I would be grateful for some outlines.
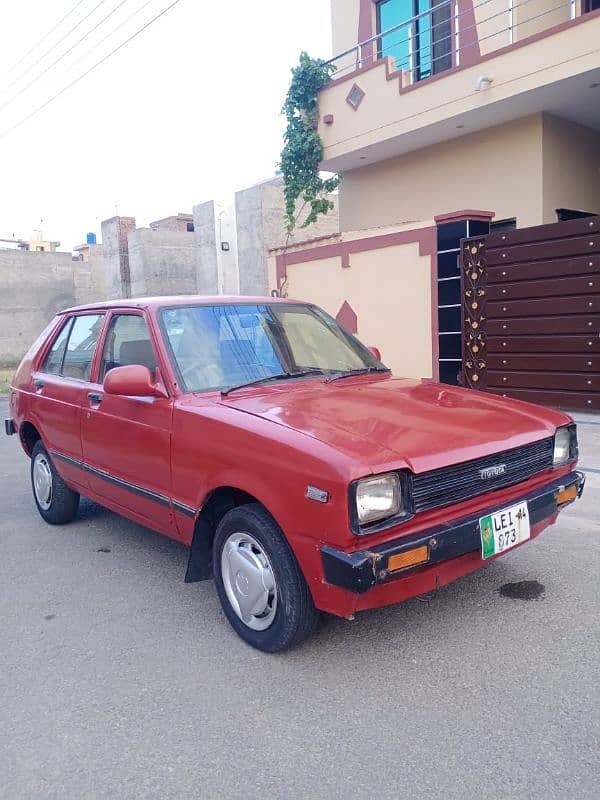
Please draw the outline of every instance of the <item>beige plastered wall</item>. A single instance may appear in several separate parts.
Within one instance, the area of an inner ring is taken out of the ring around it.
[[[383,361],[398,375],[409,377],[432,377],[432,306],[431,289],[432,261],[430,255],[420,256],[418,243],[414,242],[374,250],[350,254],[350,268],[343,268],[339,256],[294,264],[287,267],[287,281],[283,290],[289,298],[313,302],[335,317],[346,300],[358,316],[358,338],[368,346],[377,346],[381,351]],[[269,259],[270,288],[276,288],[275,255],[274,251]],[[379,230],[355,232],[347,235],[345,240],[389,232]]]
[[[508,30],[509,22],[508,0],[488,0],[484,5],[474,2],[474,12],[479,42],[479,50],[482,55],[510,44],[510,38]]]
[[[514,3],[513,17],[514,33],[514,41],[518,41],[532,35],[569,20],[571,15],[570,3],[566,0],[561,3],[556,0],[530,0],[526,3],[516,1]]]
[[[409,150],[414,150],[417,133],[431,126],[448,125],[448,135],[455,135],[453,120],[458,117],[468,125],[469,114],[473,113],[473,119],[480,120],[488,107],[498,103],[507,107],[514,97],[554,84],[597,68],[600,37],[600,16],[595,16],[517,48],[502,52],[483,63],[455,71],[401,93],[399,78],[387,79],[386,64],[382,63],[357,75],[355,81],[366,94],[356,111],[345,101],[352,84],[350,80],[331,83],[319,93],[319,113],[322,120],[325,115],[333,115],[333,124],[319,123],[319,132],[324,144],[324,168],[337,169],[337,159],[360,150],[376,155],[378,146],[391,153],[391,148],[402,145],[402,137],[412,134]],[[493,75],[493,84],[487,91],[475,92],[476,80],[483,74]]]
[[[345,51],[357,44],[360,7],[360,0],[331,0],[332,44],[332,56]],[[335,64],[339,72],[346,74],[348,70],[355,63],[356,57],[354,53],[336,60]]]
[[[570,19],[571,13],[570,3],[566,0],[561,3],[556,0],[514,0],[512,20],[512,42],[516,42],[543,31]],[[488,0],[483,4],[475,0],[474,11],[481,55],[511,44],[509,0]],[[579,14],[579,1],[576,5]]]
[[[344,173],[339,200],[341,230],[350,230],[393,224],[398,220],[431,218],[436,215],[463,209],[493,211],[498,219],[517,217],[520,228],[542,222],[542,114],[537,114],[510,123],[448,141],[386,161]]]
[[[600,133],[561,118],[550,115],[544,115],[543,134],[543,222],[552,222],[556,220],[555,208],[567,208],[600,213]]]
[[[344,174],[339,196],[341,230],[353,230],[381,225],[392,225],[398,220],[431,218],[437,215],[463,209],[472,209],[495,212],[496,220],[516,217],[518,228],[556,222],[555,208],[568,208],[600,213],[600,134],[568,120],[546,114],[536,114],[519,120],[436,145]]]

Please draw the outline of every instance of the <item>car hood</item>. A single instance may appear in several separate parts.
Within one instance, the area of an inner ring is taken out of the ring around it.
[[[569,421],[565,415],[540,407],[487,394],[439,384],[426,380],[406,380],[387,376],[382,378],[369,376],[331,382],[309,381],[257,388],[222,399],[226,405],[298,431],[319,440],[376,469],[384,465],[405,466],[417,473],[509,449],[553,435],[556,427]]]

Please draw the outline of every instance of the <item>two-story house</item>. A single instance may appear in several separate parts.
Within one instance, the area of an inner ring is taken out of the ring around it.
[[[381,348],[384,360],[399,373],[457,383],[464,365],[464,281],[460,280],[460,239],[503,231],[507,237],[522,229],[600,214],[600,0],[331,0],[334,77],[319,93],[319,130],[324,146],[323,169],[339,173],[340,235],[272,253],[271,287],[320,303],[369,343]],[[596,315],[575,324],[577,335],[594,334],[593,344],[581,343],[583,356],[596,352],[596,362],[580,362],[600,379],[598,296],[589,300],[581,292],[576,311]],[[598,254],[584,268],[597,276],[588,289],[595,295],[600,281]],[[556,290],[552,315],[562,292]],[[582,390],[591,384],[581,377]],[[590,221],[590,233],[600,234]],[[575,335],[572,321],[566,333]],[[556,329],[546,322],[546,334]]]

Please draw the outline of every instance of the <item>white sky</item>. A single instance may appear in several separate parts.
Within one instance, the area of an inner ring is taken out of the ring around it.
[[[183,0],[145,32],[50,105],[12,132],[4,133],[169,4],[172,0],[82,0],[80,7],[18,67],[14,64],[75,5],[76,0],[4,0],[0,5],[1,46],[0,57],[0,238],[15,236],[27,239],[42,224],[45,239],[60,240],[62,251],[84,242],[87,230],[100,234],[100,221],[118,213],[137,217],[138,225],[191,208],[195,203],[226,197],[236,190],[272,176],[279,158],[283,121],[279,114],[289,79],[289,71],[303,48],[316,57],[331,56],[329,0]],[[120,3],[121,8],[51,70],[49,65]],[[101,6],[62,43],[55,43],[101,1]],[[95,49],[94,45],[122,24],[118,31]],[[127,23],[123,21],[146,3],[145,9]],[[35,67],[32,63],[51,50]]]

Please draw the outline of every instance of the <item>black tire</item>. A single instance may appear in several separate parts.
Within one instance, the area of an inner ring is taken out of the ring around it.
[[[47,523],[55,525],[68,523],[76,516],[79,504],[80,495],[68,487],[57,471],[47,451],[42,442],[38,440],[34,446],[31,455],[31,477],[33,496],[40,515]],[[39,461],[46,465],[51,476],[51,485],[47,501],[48,505],[39,501],[35,483],[35,471]]]
[[[213,545],[213,572],[218,595],[225,614],[231,625],[241,638],[253,647],[266,652],[273,653],[295,646],[310,635],[318,625],[319,613],[315,607],[309,589],[295,557],[280,528],[266,510],[257,502],[232,509],[223,518],[218,526]],[[273,620],[265,630],[255,630],[242,620],[232,605],[226,591],[222,573],[222,554],[224,545],[232,534],[248,534],[259,543],[270,563],[274,574],[277,594],[277,604]]]

